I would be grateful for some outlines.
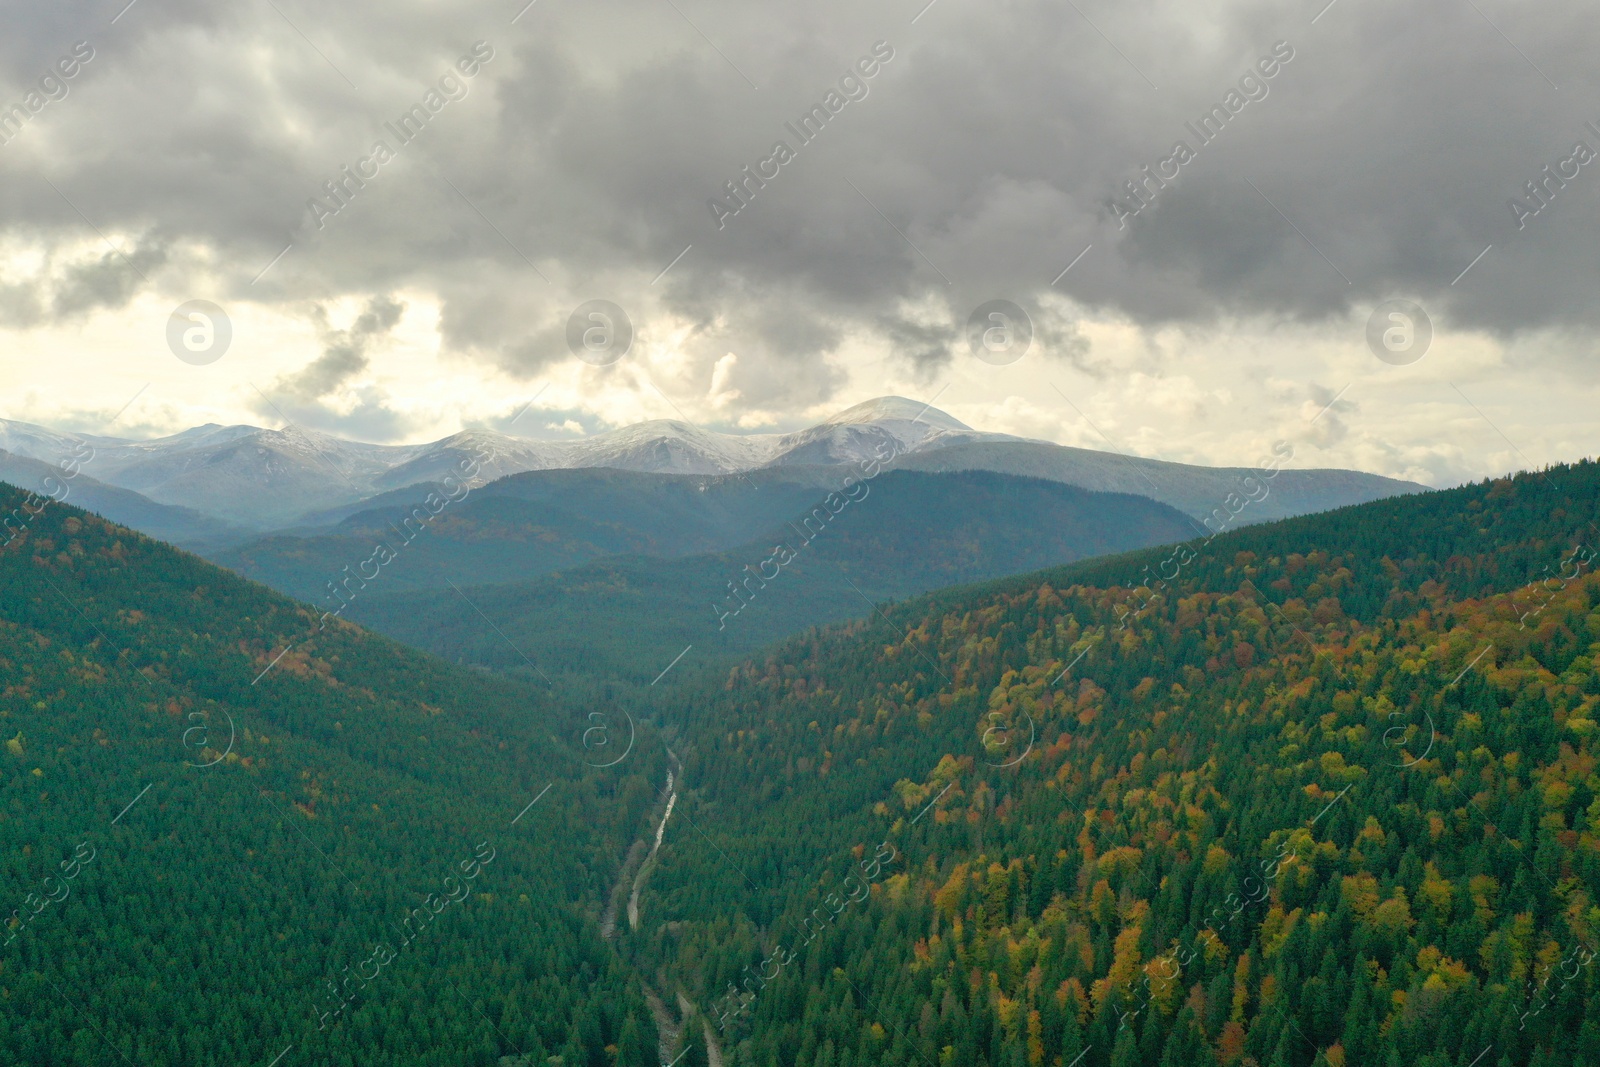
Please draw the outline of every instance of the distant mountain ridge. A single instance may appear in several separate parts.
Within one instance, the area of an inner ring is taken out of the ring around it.
[[[159,504],[138,493],[100,482],[82,468],[69,478],[59,463],[49,463],[0,451],[0,480],[51,501],[68,502],[161,540],[181,543],[204,539],[223,539],[242,535],[245,531],[186,507]]]
[[[515,519],[523,502],[490,492],[525,482],[524,492],[560,499],[559,482],[600,472],[539,472],[504,480],[463,506],[463,530],[439,531],[440,541],[421,550],[403,577],[350,587],[350,618],[411,645],[472,665],[517,671],[528,664],[517,649],[536,649],[539,669],[553,676],[603,672],[644,681],[689,643],[696,649],[694,662],[737,656],[804,629],[871,612],[872,602],[1185,539],[1191,534],[1185,515],[1143,496],[1091,492],[1059,483],[980,471],[939,474],[893,470],[862,486],[858,502],[832,493],[833,507],[823,507],[824,492],[762,472],[760,493],[734,478],[716,479],[699,511],[726,513],[731,522],[693,521],[692,502],[655,491],[634,506],[661,514],[655,553],[619,552],[573,566],[555,564],[555,552],[587,547],[569,543],[490,545],[486,531],[497,519]],[[219,557],[217,562],[335,611],[340,602],[309,583],[333,571],[313,572],[284,546],[262,543],[247,558]],[[569,506],[550,525],[580,536],[601,528]],[[692,552],[693,546],[739,531],[741,541]],[[609,472],[619,496],[630,490],[620,472]],[[446,579],[451,573],[464,589],[450,589]]]
[[[817,502],[833,485],[818,472],[800,468],[755,472],[746,476],[702,476],[655,474],[602,468],[529,471],[509,476],[472,491],[440,513],[427,534],[405,549],[405,563],[386,571],[385,590],[446,588],[449,580],[471,585],[520,581],[612,555],[664,559],[715,552],[741,544]],[[415,487],[321,515],[317,525],[268,535],[201,553],[235,572],[326,607],[327,583],[368,555],[378,541],[398,545],[416,494]]]
[[[881,397],[852,407],[807,429],[781,434],[725,434],[673,420],[652,420],[572,441],[535,441],[486,430],[469,430],[423,445],[382,445],[351,441],[310,430],[207,425],[146,441],[59,432],[27,423],[0,420],[0,451],[51,464],[86,442],[95,448],[94,476],[103,483],[140,494],[155,504],[188,508],[221,523],[263,530],[320,524],[330,512],[353,513],[364,501],[419,486],[418,498],[468,455],[488,455],[470,484],[475,487],[512,474],[545,470],[606,468],[648,474],[716,476],[784,468],[843,467],[892,449],[891,466],[935,471],[984,470],[1038,477],[1088,489],[1145,495],[1199,518],[1210,513],[1249,471],[1245,468],[1208,468],[1078,449],[973,429],[930,405],[900,397]],[[1239,521],[1251,522],[1337,507],[1423,489],[1416,484],[1353,471],[1296,471]]]

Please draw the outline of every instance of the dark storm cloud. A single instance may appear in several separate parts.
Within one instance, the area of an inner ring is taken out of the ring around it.
[[[271,4],[138,3],[110,24],[120,6],[70,2],[6,14],[0,65],[18,94],[77,39],[94,42],[96,60],[5,149],[0,221],[14,236],[81,241],[99,231],[209,251],[150,263],[150,282],[106,259],[42,298],[13,276],[0,296],[10,320],[118,304],[145,287],[179,293],[199,271],[222,271],[236,300],[297,301],[418,288],[441,295],[446,344],[525,375],[564,357],[562,323],[577,302],[602,296],[625,306],[646,338],[660,315],[693,324],[688,349],[704,368],[734,350],[745,402],[831,389],[818,357],[861,337],[925,370],[962,356],[961,327],[972,308],[994,297],[1013,300],[1049,321],[1050,355],[1091,364],[1051,295],[1125,313],[1146,326],[1208,323],[1231,313],[1343,324],[1350,309],[1395,295],[1421,300],[1441,323],[1497,331],[1582,331],[1596,320],[1593,200],[1600,192],[1600,163],[1546,190],[1547,205],[1521,227],[1508,202],[1583,141],[1600,152],[1600,99],[1592,70],[1600,30],[1576,2],[1542,5],[1535,20],[1501,0],[1405,5],[1244,2],[1200,12],[1177,2],[1138,4],[940,1],[912,23],[923,3],[786,5],[600,3],[535,5],[510,24],[521,3],[317,5],[286,0]],[[451,102],[320,232],[306,207],[478,40],[496,51],[465,97]],[[882,40],[895,57],[804,146],[787,129]],[[1219,103],[1281,41],[1295,56],[1205,145],[1186,127]],[[796,154],[723,230],[707,206],[729,179],[770,156],[779,140]],[[1195,154],[1124,228],[1113,201],[1183,140]],[[348,373],[330,353],[305,390]]]

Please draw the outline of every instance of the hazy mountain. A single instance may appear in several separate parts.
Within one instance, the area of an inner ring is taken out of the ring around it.
[[[1052,482],[978,471],[939,475],[898,470],[873,480],[857,503],[834,497],[835,516],[819,506],[825,494],[782,481],[764,493],[738,492],[735,479],[724,479],[708,503],[754,525],[759,508],[772,507],[779,494],[799,488],[800,504],[781,519],[766,519],[738,546],[711,553],[667,559],[631,555],[610,558],[520,582],[472,587],[475,574],[491,572],[460,551],[432,556],[438,589],[405,593],[403,584],[381,576],[365,588],[356,582],[347,617],[449,658],[508,669],[525,668],[524,654],[549,674],[616,673],[646,681],[689,643],[704,657],[743,653],[809,627],[869,613],[872,602],[1187,538],[1190,522],[1176,510],[1144,497],[1092,492]],[[425,563],[405,573],[409,585],[428,569]],[[439,580],[452,571],[465,596]],[[339,603],[324,594],[317,604],[333,610]],[[781,564],[780,545],[790,550],[793,560]],[[480,611],[499,629],[486,626]]]
[[[198,542],[240,537],[246,531],[189,508],[156,503],[136,492],[103,483],[90,476],[82,465],[70,477],[59,461],[52,463],[0,451],[0,481],[53,500],[64,501],[161,540],[187,546]]]
[[[386,490],[424,483],[438,482],[453,473],[459,480],[464,463],[477,462],[480,470],[470,481],[475,486],[508,475],[531,470],[542,470],[569,466],[560,447],[546,442],[531,441],[485,431],[467,431],[412,450],[413,454],[370,481],[373,489]]]
[[[834,486],[835,471],[800,468],[714,476],[657,474],[603,468],[532,471],[510,476],[467,493],[432,517],[417,501],[444,487],[431,483],[389,493],[368,502],[322,514],[327,525],[272,534],[204,552],[215,562],[288,593],[319,603],[327,597],[327,584],[360,567],[380,542],[391,546],[399,558],[382,569],[385,590],[444,588],[449,580],[469,584],[519,581],[608,556],[672,557],[713,552],[740,544],[822,499]]]
[[[1057,445],[1052,443],[1012,439],[1005,441],[955,442],[935,450],[914,452],[895,461],[896,467],[928,471],[988,470],[1053,480],[1094,490],[1135,493],[1162,501],[1199,520],[1213,517],[1212,531],[1223,525],[1217,509],[1227,515],[1229,495],[1258,498],[1243,506],[1228,528],[1316,512],[1427,489],[1419,484],[1361,472],[1333,469],[1296,470],[1291,460],[1268,481],[1253,467],[1211,468]]]
[[[1240,486],[1249,469],[1198,467],[1071,448],[975,430],[931,406],[898,397],[882,397],[850,408],[813,427],[786,434],[726,434],[671,420],[653,420],[572,441],[535,441],[477,429],[425,444],[397,446],[353,442],[314,431],[207,425],[146,442],[65,433],[0,419],[0,448],[52,464],[85,441],[95,447],[94,475],[104,482],[141,493],[155,502],[188,507],[233,524],[272,530],[318,523],[395,490],[419,485],[415,498],[475,457],[480,467],[468,483],[476,487],[509,474],[538,470],[608,468],[648,474],[719,475],[798,467],[837,467],[836,483],[863,458],[893,456],[889,465],[936,471],[987,470],[1045,478],[1090,489],[1150,496],[1198,518],[1209,514]],[[1300,471],[1276,484],[1272,494],[1241,513],[1238,524],[1281,517],[1418,490],[1420,486],[1357,471]]]
[[[25,424],[0,421],[0,446],[20,455],[54,464],[74,451],[80,442],[93,447],[95,456],[86,469],[103,482],[135,491],[159,503],[190,507],[226,521],[249,526],[278,525],[311,508],[371,496],[373,479],[416,454],[416,448],[369,445],[296,429],[282,431],[208,425],[163,438],[145,441],[57,433]]]

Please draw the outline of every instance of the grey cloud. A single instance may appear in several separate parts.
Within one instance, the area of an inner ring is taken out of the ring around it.
[[[517,404],[498,417],[483,420],[468,428],[489,430],[532,439],[567,439],[599,433],[611,427],[592,413],[577,408],[555,407],[542,407],[534,402]],[[577,425],[581,431],[575,432],[565,427],[569,422]]]
[[[142,243],[129,253],[108,250],[96,260],[69,265],[53,292],[52,309],[57,319],[70,318],[98,308],[119,308],[126,305],[149,276],[167,262],[167,253],[163,247]]]
[[[325,397],[369,366],[368,348],[371,343],[387,335],[399,321],[405,306],[387,297],[374,297],[347,330],[330,329],[325,308],[319,305],[313,311],[313,319],[318,323],[325,345],[323,354],[295,374],[280,380],[274,389],[301,404],[310,404]]]
[[[303,402],[315,400],[327,395],[347,380],[368,367],[368,361],[362,349],[344,342],[330,346],[322,355],[293,377],[280,383],[281,387],[292,396]]]
[[[416,287],[441,294],[446,345],[523,376],[566,357],[561,324],[578,302],[602,295],[627,307],[644,337],[658,308],[703,325],[690,342],[698,374],[734,350],[742,402],[758,407],[787,388],[823,398],[839,382],[822,361],[847,337],[865,337],[924,375],[959,354],[959,323],[983,299],[1006,298],[1033,309],[1054,292],[1085,308],[1125,313],[1144,326],[1204,326],[1231,315],[1263,315],[1350,328],[1350,309],[1396,295],[1420,300],[1442,326],[1482,328],[1504,337],[1596,326],[1593,196],[1600,195],[1600,165],[1589,166],[1519,231],[1506,201],[1580,138],[1600,152],[1594,66],[1600,26],[1573,0],[1541,6],[1539,19],[1503,20],[1514,49],[1468,5],[1429,0],[1402,10],[1340,3],[1313,25],[1304,4],[1241,0],[1201,15],[1174,0],[1127,8],[1097,0],[1080,5],[1121,55],[1070,8],[1043,0],[984,6],[941,3],[912,25],[919,2],[880,8],[829,0],[812,8],[684,2],[683,9],[728,58],[719,55],[667,4],[536,5],[513,27],[505,3],[310,5],[280,4],[327,61],[266,5],[139,4],[111,31],[99,6],[74,2],[7,16],[0,59],[12,84],[25,84],[70,41],[90,36],[100,55],[67,99],[45,111],[9,152],[8,166],[61,183],[102,230],[213,247],[237,297],[298,302]],[[497,57],[324,231],[311,226],[304,204],[477,39],[492,43]],[[784,129],[880,38],[897,54],[811,145],[795,143]],[[1186,128],[1282,38],[1297,56],[1203,148]],[[23,181],[0,201],[0,227],[82,239],[83,224],[41,181]],[[1152,204],[1120,231],[1106,203],[1182,137],[1199,151]],[[782,137],[798,155],[720,231],[705,202]],[[57,312],[113,305],[131,292],[106,263],[47,300]],[[330,350],[293,384],[299,395],[319,397],[359,367],[361,353]],[[1067,311],[1038,321],[1040,350],[1092,369]],[[40,297],[19,289],[0,297],[12,322],[27,321]],[[294,249],[255,287],[249,280],[291,240]],[[1059,270],[1089,244],[1094,250],[1052,289]],[[1455,286],[1450,281],[1489,244],[1494,249]],[[692,243],[689,254],[653,286],[655,275]],[[1555,92],[1517,47],[1562,87]]]
[[[148,276],[157,273],[168,261],[168,251],[160,242],[150,239],[137,240],[129,250],[109,249],[80,258],[58,263],[49,255],[20,280],[0,284],[0,323],[13,327],[27,328],[44,324],[76,320],[98,309],[119,309],[126,306],[146,282]]]
[[[529,379],[554,362],[573,358],[565,343],[565,313],[549,298],[537,299],[534,294],[549,287],[525,270],[507,277],[505,272],[474,266],[462,277],[446,279],[440,289],[443,297],[440,326],[444,345],[451,350],[474,353],[514,377]]]
[[[889,341],[893,353],[915,366],[923,379],[929,381],[956,360],[975,358],[966,335],[966,323],[972,311],[981,301],[975,301],[971,307],[947,309],[951,316],[928,319],[899,314],[886,315],[877,320],[877,327]],[[1053,300],[1048,303],[1028,303],[1023,309],[1031,325],[1031,345],[1023,358],[1063,362],[1093,377],[1103,377],[1107,368],[1103,363],[1092,359],[1089,342],[1081,333],[1073,309]]]
[[[359,316],[348,333],[354,338],[366,340],[386,334],[399,322],[404,310],[404,305],[391,299],[379,297],[371,300],[366,308]]]
[[[31,280],[23,282],[0,285],[0,322],[12,327],[29,328],[42,323],[46,318],[40,283]]]
[[[1356,400],[1343,398],[1343,390],[1330,389],[1314,382],[1308,384],[1309,401],[1307,406],[1313,409],[1307,417],[1311,424],[1302,433],[1317,446],[1324,448],[1337,444],[1346,438],[1350,429],[1340,416],[1360,409]]]
[[[502,335],[487,347],[493,355],[495,364],[501,369],[517,377],[525,379],[533,377],[546,368],[558,362],[573,359],[573,355],[567,347],[564,324],[550,324],[514,340]]]
[[[921,322],[902,315],[888,315],[879,319],[877,325],[888,339],[894,354],[908,361],[927,377],[950,362],[958,339],[958,329],[953,319],[937,322]]]
[[[262,414],[282,415],[298,426],[325,431],[356,440],[380,442],[400,440],[417,428],[418,422],[392,409],[389,405],[389,398],[369,385],[355,390],[356,404],[347,411],[335,411],[320,403],[298,403],[280,400],[277,409],[267,408]]]
[[[1104,377],[1109,368],[1104,361],[1092,359],[1090,342],[1081,333],[1077,320],[1061,308],[1045,305],[1036,307],[1030,313],[1034,330],[1033,344],[1040,357],[1063,362],[1094,378]]]

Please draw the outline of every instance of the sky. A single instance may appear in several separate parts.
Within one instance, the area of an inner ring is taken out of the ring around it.
[[[207,422],[309,427],[358,440],[417,443],[476,426],[560,440],[660,417],[733,433],[796,429],[880,394],[929,401],[975,428],[1198,464],[1246,464],[1290,440],[1299,466],[1355,468],[1440,486],[1594,454],[1600,122],[1599,25],[1580,4],[1474,0],[1177,3],[1173,0],[833,0],[804,4],[653,0],[467,2],[66,0],[8,8],[0,22],[0,417],[117,436],[157,436]]]

